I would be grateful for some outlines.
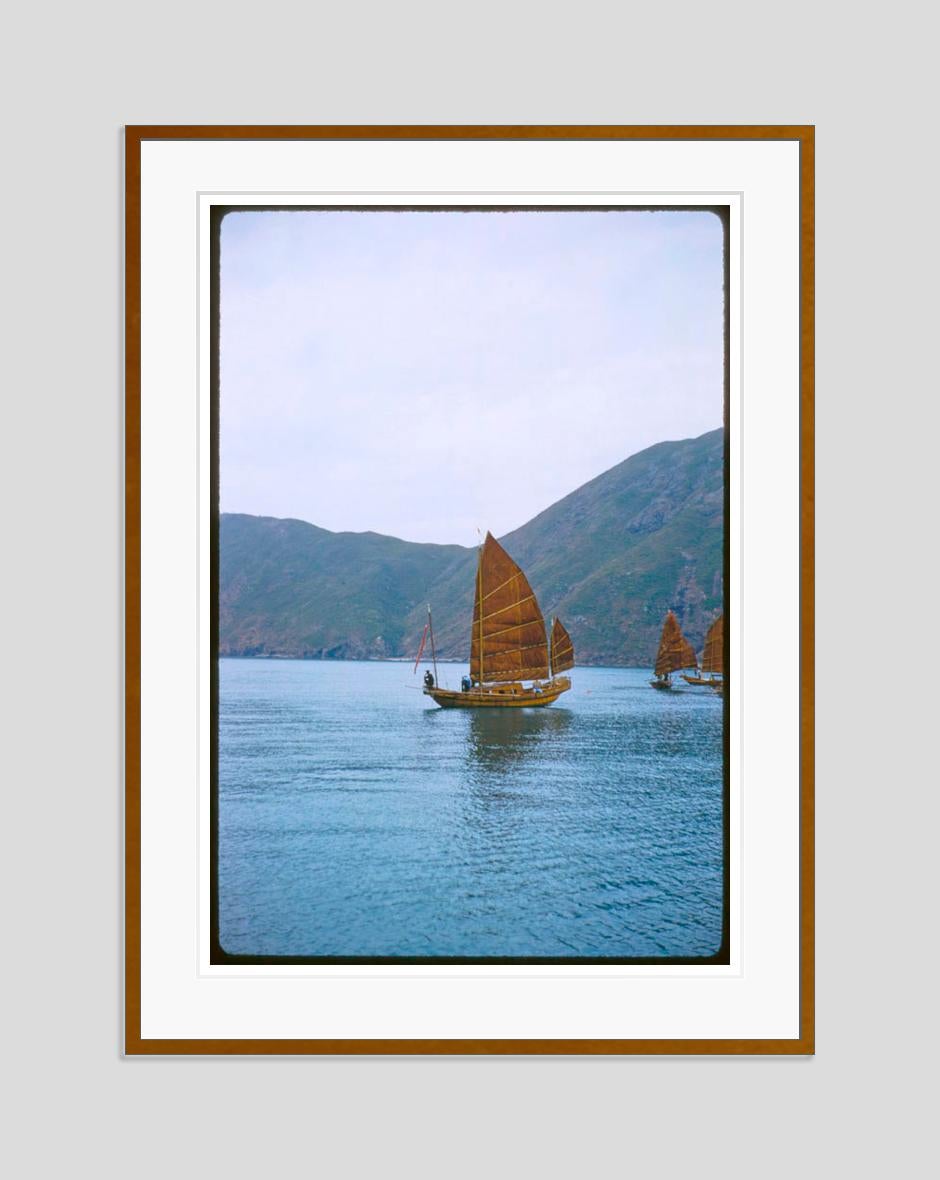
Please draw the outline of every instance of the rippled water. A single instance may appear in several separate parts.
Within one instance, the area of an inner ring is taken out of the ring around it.
[[[219,940],[228,954],[302,956],[618,957],[701,956],[716,953],[722,937],[722,706],[709,689],[655,693],[641,669],[576,668],[573,689],[554,706],[533,710],[440,710],[414,688],[420,680],[406,663],[222,660],[219,666]],[[457,687],[465,666],[441,666],[442,682]]]

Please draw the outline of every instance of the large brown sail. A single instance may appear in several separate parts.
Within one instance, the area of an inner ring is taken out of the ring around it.
[[[574,667],[574,653],[573,644],[567,631],[559,619],[555,618],[553,623],[551,635],[551,667],[553,676],[557,673]]]
[[[675,614],[670,610],[665,620],[655,666],[655,675],[662,676],[680,669],[697,667],[697,659],[691,644],[684,637]]]
[[[486,683],[548,678],[548,651],[544,620],[530,585],[523,572],[488,531],[480,553],[477,575],[471,641],[470,676],[477,683]]]
[[[723,665],[724,648],[723,615],[720,615],[712,624],[707,633],[705,643],[701,668],[703,672],[723,674],[724,670]]]

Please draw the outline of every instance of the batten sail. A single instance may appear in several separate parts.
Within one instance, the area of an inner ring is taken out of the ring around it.
[[[705,643],[701,668],[703,672],[718,674],[723,674],[724,636],[723,615],[720,615],[712,624],[707,633]]]
[[[551,662],[552,676],[574,667],[574,653],[573,644],[567,631],[559,619],[555,617],[551,633]]]
[[[475,590],[474,611],[471,635],[470,677],[479,684],[548,678],[548,648],[544,620],[526,575],[488,532],[479,556]]]
[[[660,644],[655,663],[655,673],[658,677],[681,669],[697,667],[697,659],[693,647],[683,635],[675,614],[669,610],[664,624]]]

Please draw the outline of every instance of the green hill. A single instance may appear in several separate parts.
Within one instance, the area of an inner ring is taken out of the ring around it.
[[[706,628],[722,605],[723,431],[717,430],[693,440],[660,443],[630,458],[563,498],[501,541],[526,572],[546,616],[560,614],[572,634],[578,663],[650,665],[666,610],[675,609],[687,635],[700,649]],[[455,546],[411,543],[373,533],[332,533],[301,521],[223,514],[220,526],[220,655],[287,655],[310,658],[376,658],[414,655],[431,601],[439,656],[467,658],[476,550]]]
[[[426,601],[427,588],[455,562],[465,562],[470,551],[459,546],[415,544],[373,533],[332,533],[301,521],[223,513],[220,524],[220,591],[219,595],[220,655],[284,655],[314,658],[376,658],[402,654],[411,638],[406,619],[418,601]]]

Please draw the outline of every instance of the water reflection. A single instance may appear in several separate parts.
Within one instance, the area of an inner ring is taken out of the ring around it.
[[[474,710],[461,717],[461,789],[459,807],[461,818],[459,848],[484,876],[501,871],[524,855],[520,842],[531,839],[529,825],[533,814],[545,810],[544,781],[573,727],[574,715],[568,709],[538,709]]]
[[[464,755],[469,776],[489,779],[492,774],[501,774],[524,763],[543,761],[547,755],[546,746],[562,738],[572,725],[573,715],[570,710],[550,707],[541,709],[490,709],[468,710],[465,718],[467,727]]]

